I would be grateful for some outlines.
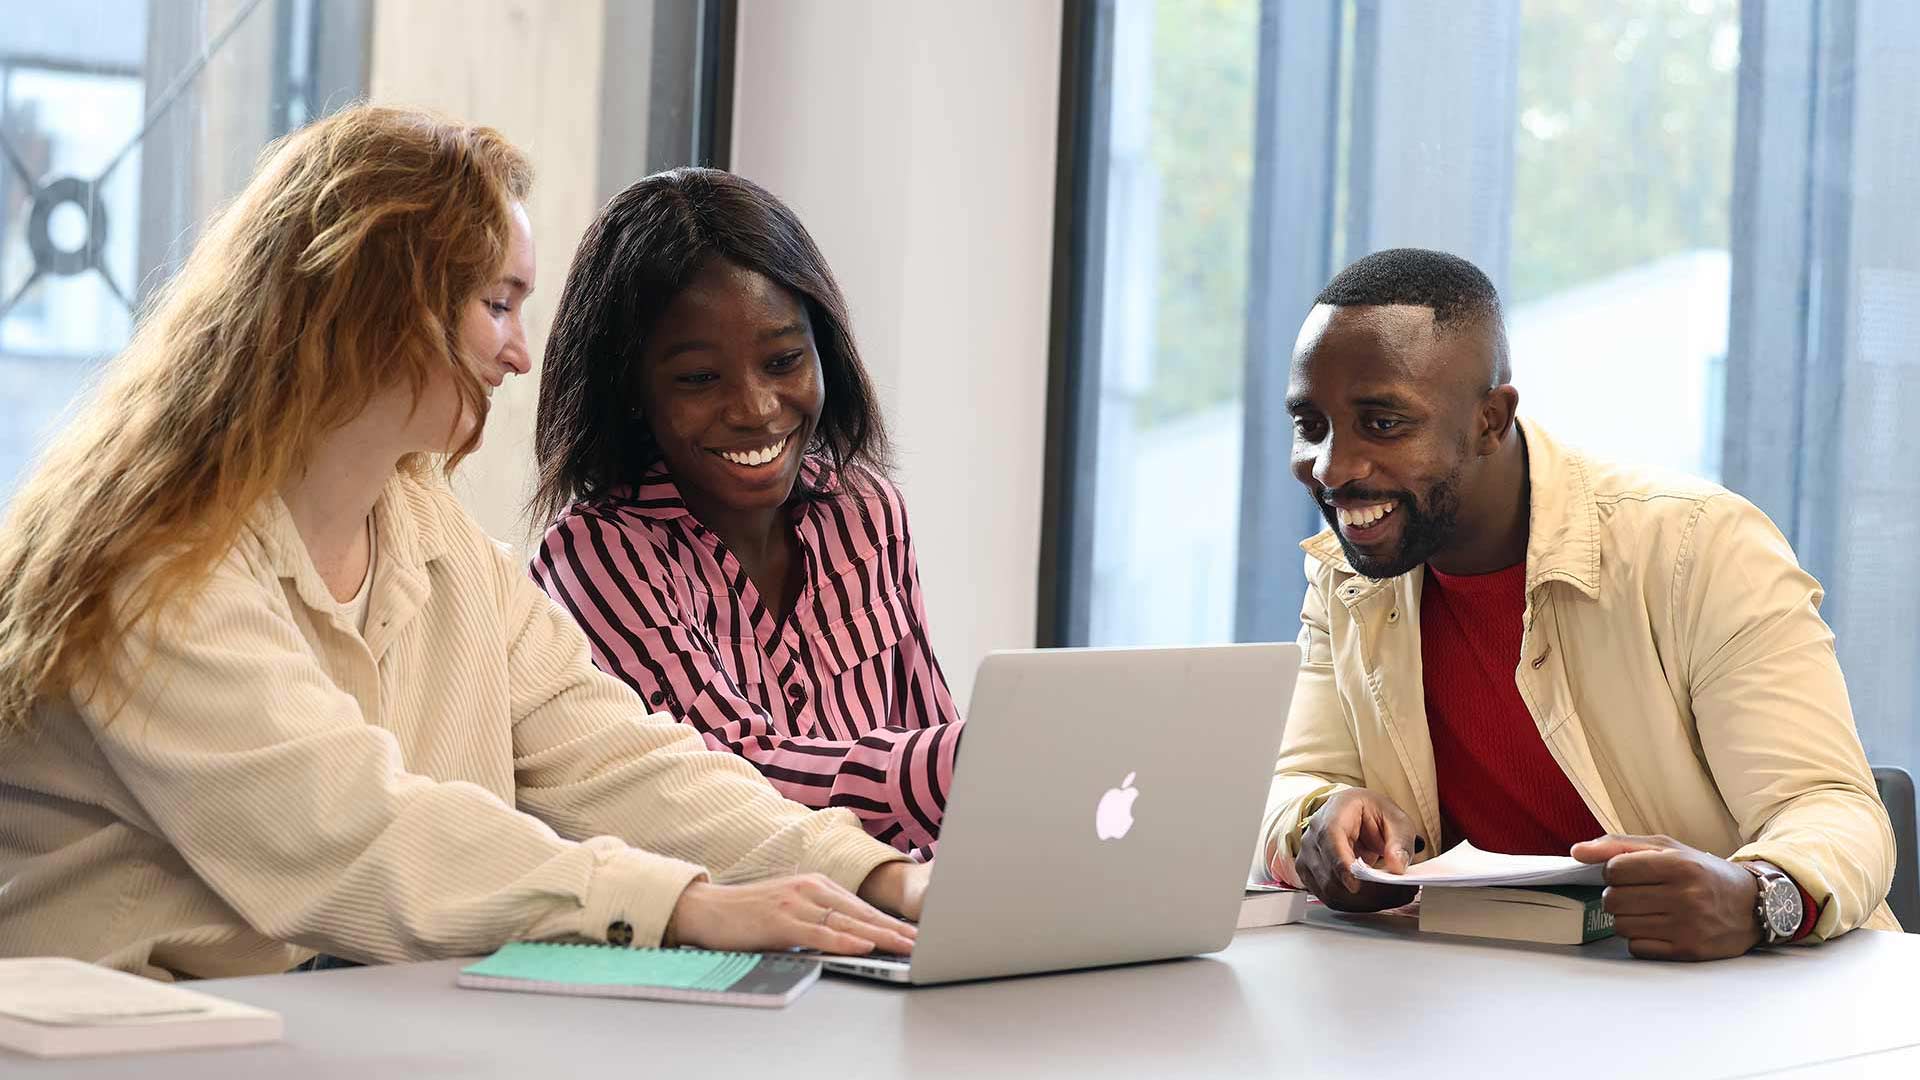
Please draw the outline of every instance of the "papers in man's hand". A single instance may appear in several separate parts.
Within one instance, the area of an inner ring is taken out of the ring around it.
[[[1351,867],[1355,877],[1363,881],[1400,886],[1464,886],[1600,885],[1604,883],[1604,864],[1585,864],[1566,856],[1508,855],[1484,852],[1463,841],[1443,854],[1412,867],[1405,874],[1397,875],[1369,867],[1357,859]]]

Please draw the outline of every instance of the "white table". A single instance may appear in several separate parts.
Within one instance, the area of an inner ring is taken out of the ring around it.
[[[1244,932],[1217,957],[926,989],[904,989],[829,977],[786,1010],[757,1010],[458,990],[455,961],[199,983],[210,992],[282,1011],[286,1040],[264,1047],[51,1063],[0,1055],[0,1074],[27,1078],[129,1076],[165,1080],[242,1076],[271,1078],[512,1077],[518,1080],[650,1076],[1185,1076],[1658,1077],[1747,1077],[1787,1071],[1810,1080],[1920,1075],[1920,936],[1860,932],[1816,949],[1789,949],[1701,966],[1632,961],[1618,940],[1574,950],[1417,935],[1400,920],[1346,918],[1316,911],[1308,925]]]

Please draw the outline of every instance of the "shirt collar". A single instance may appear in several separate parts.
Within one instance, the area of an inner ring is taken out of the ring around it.
[[[398,472],[383,487],[372,513],[378,538],[380,566],[407,584],[425,584],[427,563],[446,556],[449,548],[448,526],[430,488],[442,482],[438,478],[422,479]],[[336,605],[321,578],[282,498],[277,492],[267,499],[253,517],[252,527],[260,539],[268,563],[277,577],[294,582],[297,593],[307,606],[325,611]]]
[[[637,482],[613,488],[609,494],[611,501],[643,518],[662,520],[692,516],[664,461],[654,461]],[[808,455],[803,458],[798,485],[818,494],[831,494],[838,490],[839,478],[820,455]]]

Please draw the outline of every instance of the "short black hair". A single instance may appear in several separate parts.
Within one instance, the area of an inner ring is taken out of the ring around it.
[[[1359,306],[1409,305],[1430,308],[1434,313],[1434,326],[1439,330],[1487,327],[1494,346],[1493,375],[1496,386],[1512,380],[1499,296],[1491,280],[1469,260],[1442,251],[1414,248],[1393,248],[1369,254],[1347,266],[1332,279],[1316,298],[1316,304],[1346,307]]]
[[[658,318],[710,260],[723,259],[758,273],[786,289],[802,302],[809,318],[826,383],[825,405],[808,452],[824,453],[836,474],[855,467],[884,476],[889,465],[889,443],[873,386],[857,350],[846,300],[818,246],[790,208],[769,192],[741,176],[715,169],[685,166],[643,178],[609,201],[589,227],[579,246],[558,303],[543,361],[534,441],[540,480],[531,504],[535,516],[547,521],[575,500],[598,496],[637,479],[658,457],[647,418],[633,404],[631,370]]]

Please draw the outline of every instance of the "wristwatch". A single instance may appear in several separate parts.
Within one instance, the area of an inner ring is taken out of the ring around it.
[[[1798,932],[1804,917],[1803,901],[1798,887],[1786,874],[1770,864],[1760,861],[1743,861],[1741,865],[1756,876],[1759,882],[1755,913],[1762,931],[1762,944],[1772,945],[1790,941]]]

